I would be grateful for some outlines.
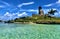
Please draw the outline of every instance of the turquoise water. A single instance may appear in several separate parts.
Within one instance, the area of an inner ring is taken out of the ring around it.
[[[0,39],[60,39],[60,25],[54,25],[42,24],[8,24],[0,23]]]

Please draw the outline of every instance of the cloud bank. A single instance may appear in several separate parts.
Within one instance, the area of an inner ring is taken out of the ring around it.
[[[2,16],[0,16],[0,19],[3,20],[9,20],[21,17],[29,16],[28,15],[26,12],[18,13],[20,12],[15,13],[11,13],[7,12]]]

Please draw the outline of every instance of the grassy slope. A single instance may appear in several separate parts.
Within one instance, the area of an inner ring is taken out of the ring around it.
[[[60,18],[55,18],[57,17],[50,18],[46,16],[44,19],[44,16],[34,15],[32,17],[28,17],[22,18],[18,18],[14,20],[11,21],[16,22],[35,22],[33,23],[38,22],[44,23],[43,22],[47,23],[52,22],[56,23],[60,23]]]

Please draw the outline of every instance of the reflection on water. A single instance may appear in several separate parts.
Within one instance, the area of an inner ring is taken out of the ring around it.
[[[3,39],[60,39],[60,25],[53,25],[41,24],[9,24],[5,23],[7,24],[3,23],[0,23],[0,38]]]

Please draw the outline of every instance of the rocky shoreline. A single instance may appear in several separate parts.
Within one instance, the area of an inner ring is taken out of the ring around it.
[[[12,22],[13,23],[25,24],[60,24],[60,22],[53,22],[47,21],[45,22]],[[10,22],[10,23],[11,23],[11,22]]]
[[[22,22],[12,22],[14,21],[11,22],[7,22],[9,21],[3,23],[15,23],[26,24],[60,24],[60,20],[39,20],[37,21],[33,21],[27,22],[29,21],[25,22],[26,21]]]
[[[60,22],[52,21],[42,21],[38,22],[34,22],[37,24],[60,24]]]

